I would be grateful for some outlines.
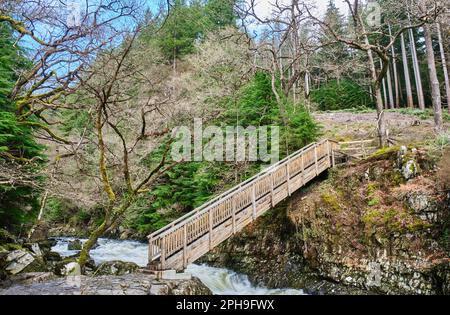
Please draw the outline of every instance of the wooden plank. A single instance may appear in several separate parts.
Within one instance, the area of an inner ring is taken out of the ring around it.
[[[353,141],[339,142],[339,145],[346,145],[353,144],[366,143],[370,143],[374,141],[374,140],[370,139],[372,140],[363,140]]]

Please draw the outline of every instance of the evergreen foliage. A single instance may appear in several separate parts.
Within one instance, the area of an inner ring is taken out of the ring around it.
[[[146,198],[152,201],[140,215],[135,226],[139,231],[147,233],[164,226],[173,218],[180,216],[180,212],[188,212],[201,205],[219,192],[236,184],[233,180],[234,162],[202,162],[183,162],[167,172],[152,190]],[[241,89],[239,98],[236,104],[230,100],[222,105],[227,107],[224,116],[209,123],[224,126],[237,124],[243,127],[273,125],[280,126],[280,154],[284,154],[285,150],[282,139],[288,138],[290,153],[315,140],[319,133],[319,127],[308,112],[302,107],[295,107],[288,102],[287,109],[290,119],[289,126],[283,126],[278,105],[273,94],[269,75],[263,72],[257,72],[251,81]],[[261,162],[256,162],[247,165],[244,174],[240,174],[241,180],[254,175],[260,170]],[[163,150],[163,146],[144,161],[149,167],[160,160]]]
[[[18,77],[18,72],[29,67],[29,62],[25,57],[23,51],[18,47],[14,45],[15,41],[14,37],[10,28],[3,24],[0,24],[0,162],[2,167],[11,169],[15,167],[20,166],[24,172],[30,173],[34,172],[36,165],[31,166],[25,165],[24,161],[32,159],[34,157],[42,157],[43,146],[36,142],[31,128],[22,124],[17,118],[14,112],[14,105],[8,97]],[[0,226],[13,231],[18,230],[22,224],[29,221],[32,217],[38,205],[37,198],[39,194],[35,189],[30,186],[26,186],[5,184],[0,184]]]
[[[352,81],[350,80],[343,80],[339,82],[337,80],[333,80],[311,92],[311,98],[313,102],[315,102],[320,110],[334,110],[365,107],[374,107],[374,104],[369,95],[364,89]]]
[[[183,0],[175,0],[169,11],[169,15],[163,23],[162,28],[158,33],[156,39],[156,44],[161,50],[166,59],[171,62],[176,58],[180,58],[195,51],[195,42],[201,40],[208,31],[213,31],[231,25],[235,25],[235,15],[233,10],[234,0],[211,0],[204,2],[196,0],[190,2]]]

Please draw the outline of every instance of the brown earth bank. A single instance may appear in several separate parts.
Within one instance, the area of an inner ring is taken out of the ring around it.
[[[441,183],[450,164],[448,152],[438,157],[432,156],[425,150],[401,147],[379,151],[368,159],[330,171],[326,179],[319,179],[301,191],[297,192],[281,206],[271,211],[205,257],[202,261],[212,265],[225,267],[247,274],[253,283],[270,287],[289,287],[306,289],[308,293],[325,294],[450,294],[449,226],[450,196],[447,183]]]

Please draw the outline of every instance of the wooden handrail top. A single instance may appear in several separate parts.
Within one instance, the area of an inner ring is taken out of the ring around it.
[[[338,142],[339,145],[357,144],[366,143],[370,143],[374,141],[373,139],[371,140],[366,140],[352,141]]]

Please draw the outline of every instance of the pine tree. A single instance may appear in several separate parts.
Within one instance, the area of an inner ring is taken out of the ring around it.
[[[0,163],[3,168],[10,170],[9,174],[0,173],[0,178],[2,182],[11,182],[11,184],[0,184],[0,226],[14,231],[21,223],[28,221],[34,212],[28,209],[35,210],[37,206],[36,191],[29,185],[24,185],[13,173],[14,166],[21,165],[21,169],[28,173],[23,173],[24,177],[33,172],[34,167],[25,163],[33,158],[41,155],[43,147],[36,142],[30,127],[22,125],[18,120],[14,112],[14,104],[8,97],[18,77],[19,72],[27,67],[29,63],[25,57],[23,50],[14,45],[15,39],[10,28],[4,24],[0,24]]]

